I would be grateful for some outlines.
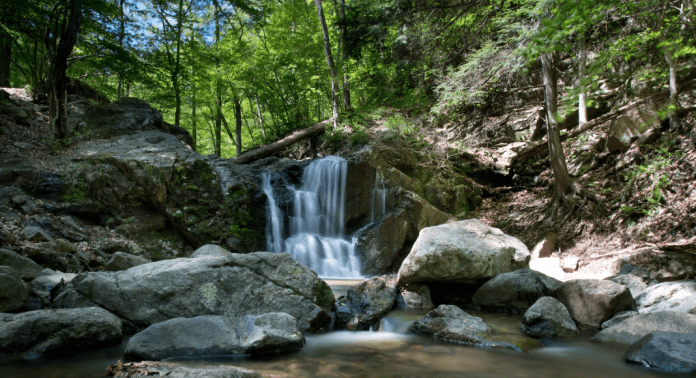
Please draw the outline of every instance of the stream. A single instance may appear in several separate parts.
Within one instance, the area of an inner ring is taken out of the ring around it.
[[[182,362],[188,364],[229,364],[257,371],[268,377],[529,377],[599,377],[625,378],[693,376],[660,372],[625,363],[622,357],[624,348],[603,345],[582,339],[564,342],[559,342],[525,353],[495,349],[483,349],[446,343],[409,333],[409,324],[429,312],[425,310],[409,310],[395,309],[382,320],[376,330],[359,332],[337,331],[316,335],[307,335],[305,347],[295,352],[261,358],[238,357],[209,359]],[[36,377],[51,378],[103,377],[105,368],[121,359],[127,342],[125,337],[121,346],[93,351],[66,358],[44,359],[27,361],[14,358],[0,359],[0,378]],[[527,338],[520,330],[521,316],[504,314],[466,311],[473,315],[479,316],[494,327],[504,340]],[[327,280],[336,296],[344,294],[348,288],[361,280]]]

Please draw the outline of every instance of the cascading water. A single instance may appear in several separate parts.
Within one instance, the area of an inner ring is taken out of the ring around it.
[[[386,215],[387,208],[386,195],[388,191],[385,186],[384,181],[378,172],[376,175],[374,187],[371,194],[371,224],[379,220]]]
[[[293,194],[293,215],[289,216],[289,237],[283,241],[282,232],[283,228],[282,213],[278,207],[268,173],[263,175],[263,190],[268,199],[266,236],[269,250],[275,252],[287,252],[298,262],[312,269],[322,277],[360,278],[360,263],[355,250],[355,239],[350,241],[345,236],[345,200],[347,169],[347,162],[340,157],[329,156],[312,162],[304,169],[301,188],[289,188]]]

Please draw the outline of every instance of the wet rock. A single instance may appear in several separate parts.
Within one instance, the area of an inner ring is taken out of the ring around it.
[[[124,353],[126,358],[132,360],[159,360],[175,357],[229,356],[239,354],[250,354],[255,355],[289,351],[301,348],[305,341],[295,318],[285,313],[270,313],[257,316],[248,315],[237,318],[225,316],[200,316],[192,318],[176,318],[155,324],[136,334],[130,339]]]
[[[643,338],[630,346],[626,352],[624,357],[626,361],[643,365],[649,367],[676,373],[686,373],[696,371],[696,334],[686,334],[674,332],[653,332]]]
[[[15,270],[23,280],[27,280],[29,281],[35,279],[41,271],[41,266],[37,264],[32,260],[20,255],[13,251],[6,249],[0,249],[0,265],[9,266]]]
[[[117,271],[126,270],[132,267],[141,265],[153,262],[152,261],[141,256],[138,256],[122,252],[115,252],[112,256],[104,265],[104,271]]]
[[[430,309],[434,308],[429,287],[423,284],[410,284],[403,288],[397,297],[397,303],[398,307],[422,309]]]
[[[22,232],[24,239],[33,242],[53,242],[53,239],[46,231],[39,227],[35,226],[28,226],[23,229]]]
[[[143,378],[157,376],[165,376],[169,378],[188,378],[192,377],[203,378],[261,378],[261,375],[251,370],[228,365],[194,365],[169,362],[159,362],[145,361],[134,363],[122,363],[107,366],[107,375],[117,378]]]
[[[556,291],[556,296],[560,302],[564,304],[579,327],[592,330],[600,328],[601,324],[620,311],[636,309],[636,304],[628,289],[624,286],[607,280],[585,279],[577,279],[564,282]]]
[[[472,219],[423,229],[407,257],[399,269],[398,280],[400,285],[412,283],[432,281],[452,281],[464,283],[473,283],[492,278],[500,274],[529,267],[530,253],[521,241],[505,234],[497,228],[488,227],[479,220]]]
[[[345,222],[349,225],[363,223],[370,215],[370,205],[372,196],[371,187],[375,177],[376,171],[366,162],[354,160],[350,159],[348,163],[346,178]]]
[[[230,255],[232,253],[216,245],[211,244],[207,244],[197,249],[191,254],[190,258],[211,257],[222,257]]]
[[[356,244],[356,250],[361,254],[361,273],[366,275],[375,274],[382,274],[388,271],[388,269],[397,263],[411,226],[408,221],[405,211],[400,208],[397,212],[389,214],[378,222],[371,225],[362,230],[359,235]]]
[[[555,291],[561,286],[561,282],[542,273],[528,269],[521,269],[515,271],[501,274],[483,284],[476,292],[472,301],[482,309],[490,311],[512,313],[523,313],[538,301],[538,299],[547,296],[555,296]]]
[[[696,314],[696,281],[692,280],[681,280],[683,281],[666,282],[650,286],[643,290],[636,298],[636,303],[638,307],[638,311],[642,314],[658,311],[677,311]]]
[[[10,354],[23,353],[25,360],[47,356],[70,355],[103,347],[119,345],[122,337],[121,324],[118,318],[104,309],[93,307],[92,308],[74,309],[39,310],[22,313],[0,323],[0,353]]]
[[[71,281],[78,275],[74,273],[64,273],[46,268],[42,270],[39,274],[30,284],[31,290],[44,299],[46,303],[50,303],[55,296],[63,289],[70,286]]]
[[[19,310],[26,306],[29,300],[29,290],[28,286],[20,277],[15,270],[8,266],[0,266],[0,312],[11,312]]]
[[[225,257],[192,259],[182,258],[167,260],[136,266],[125,271],[97,273],[81,273],[72,282],[77,291],[95,303],[141,327],[179,317],[191,317],[208,314],[238,317],[243,315],[285,311],[297,318],[301,329],[312,331],[323,329],[332,320],[328,314],[335,306],[333,294],[327,284],[312,271],[294,261],[288,254],[280,253],[257,252],[248,254],[233,254]]]
[[[44,242],[28,246],[22,249],[22,252],[35,262],[51,269],[62,271],[68,271],[71,266],[67,258],[71,258],[71,256],[62,254],[54,250],[54,244],[50,242]]]
[[[429,336],[433,336],[439,340],[466,345],[474,345],[484,347],[489,347],[511,349],[520,351],[517,347],[507,343],[491,342],[490,339],[493,333],[493,329],[480,318],[469,315],[458,307],[450,305],[441,305],[415,322],[413,327],[413,331],[418,334]]]
[[[647,314],[641,314],[629,317],[617,324],[599,332],[594,336],[593,340],[606,343],[631,344],[639,340],[650,333],[661,331],[667,332],[696,333],[696,315],[679,312],[667,311],[660,311]]]
[[[397,294],[396,278],[394,274],[388,276],[374,277],[350,288],[345,296],[341,296],[337,301],[336,315],[337,321],[340,325],[350,330],[366,330],[390,311],[395,306]]]
[[[570,338],[579,336],[579,332],[566,307],[555,298],[549,296],[540,298],[526,311],[522,320],[522,331],[530,336],[538,338]]]
[[[630,317],[634,316],[639,314],[638,311],[634,311],[630,310],[631,311],[622,311],[616,314],[610,319],[601,324],[601,329],[606,329],[612,327],[629,318]]]

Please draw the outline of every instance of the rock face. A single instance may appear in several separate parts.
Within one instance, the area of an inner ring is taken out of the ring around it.
[[[429,309],[434,308],[429,287],[423,284],[412,284],[407,286],[401,291],[397,297],[397,305],[400,307],[410,308]]]
[[[95,303],[142,327],[174,318],[207,315],[223,315],[235,317],[284,311],[297,318],[302,330],[316,331],[324,328],[332,320],[328,314],[334,307],[334,298],[329,286],[312,271],[294,261],[288,254],[259,252],[248,254],[233,254],[227,257],[165,260],[134,267],[126,271],[111,273],[82,273],[73,280],[76,291]]]
[[[392,275],[390,276],[374,277],[350,288],[345,296],[341,296],[337,301],[336,317],[339,324],[350,330],[366,330],[394,307],[397,296],[396,276]]]
[[[149,263],[153,262],[152,261],[141,256],[134,255],[122,252],[115,252],[111,258],[104,264],[104,271],[115,271],[126,270],[132,267]]]
[[[647,335],[637,342],[631,345],[625,355],[626,361],[641,364],[645,366],[677,373],[686,373],[696,371],[696,334],[685,334],[673,332],[655,332]]]
[[[76,274],[72,273],[66,273],[58,272],[47,268],[42,270],[38,276],[30,283],[31,289],[38,295],[43,298],[48,303],[51,299],[51,291],[55,292],[57,285],[67,285],[75,278]]]
[[[579,327],[591,330],[599,329],[602,323],[618,312],[626,310],[636,310],[636,304],[628,289],[624,286],[607,280],[585,279],[578,279],[565,282],[556,291],[558,300],[564,304]]]
[[[413,332],[428,336],[433,335],[436,339],[460,344],[502,348],[520,350],[511,344],[491,342],[489,339],[494,330],[480,318],[469,315],[458,307],[450,305],[441,305],[415,322],[413,328]]]
[[[145,378],[150,377],[165,376],[170,378],[262,378],[260,374],[250,370],[228,365],[200,365],[194,366],[169,362],[162,362],[144,361],[136,363],[120,363],[107,367],[107,375],[117,378]]]
[[[561,282],[542,273],[528,269],[521,269],[511,272],[502,274],[488,281],[481,286],[474,295],[473,302],[485,310],[492,311],[512,313],[523,313],[533,305],[540,298],[548,296],[555,296],[555,291],[561,286]]]
[[[225,316],[200,316],[192,318],[176,318],[155,324],[136,334],[130,339],[125,351],[125,358],[132,360],[159,360],[176,357],[228,356],[238,354],[250,354],[254,355],[288,351],[300,348],[304,345],[304,338],[295,318],[285,313],[269,313],[257,316],[248,315],[237,318]]]
[[[636,298],[636,303],[641,314],[659,311],[676,311],[696,314],[696,281],[692,280],[681,280],[683,281],[667,282],[650,286],[643,290]]]
[[[41,270],[41,266],[36,263],[32,260],[20,255],[13,251],[5,249],[0,249],[0,266],[8,266],[14,269],[23,280],[31,280],[37,277]]]
[[[29,300],[29,290],[28,286],[20,277],[15,270],[7,266],[0,266],[0,313],[5,312],[11,312],[19,310],[26,306]]]
[[[434,281],[451,281],[465,283],[473,283],[492,278],[500,274],[529,267],[530,254],[525,245],[517,239],[507,235],[498,229],[486,226],[481,221],[473,219],[423,229],[407,257],[399,269],[398,280],[400,285],[412,283]]]
[[[594,340],[607,343],[632,344],[650,333],[660,331],[669,332],[696,333],[696,315],[679,312],[662,311],[647,314],[643,314],[630,317],[615,325],[601,331],[595,335]]]
[[[0,322],[0,353],[23,353],[25,359],[45,356],[68,355],[97,348],[121,344],[122,330],[121,321],[115,316],[102,308],[92,308],[45,310],[38,310],[18,314],[8,320]]]
[[[222,257],[230,255],[231,253],[217,245],[207,244],[202,246],[196,250],[191,254],[190,258],[211,257]]]
[[[638,311],[628,310],[630,311],[622,311],[618,313],[617,313],[610,319],[601,324],[601,328],[604,329],[612,327],[629,318],[630,317],[634,316],[639,314]]]
[[[522,320],[522,331],[533,337],[540,338],[569,338],[578,336],[579,332],[566,307],[553,297],[542,297],[531,307],[526,311]]]

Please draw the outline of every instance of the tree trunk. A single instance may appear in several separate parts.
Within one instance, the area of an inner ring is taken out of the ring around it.
[[[579,78],[580,88],[578,108],[579,118],[578,128],[587,122],[586,87],[585,89],[584,81],[586,77],[586,40],[584,35],[581,34],[579,44]]]
[[[345,20],[345,0],[340,0],[340,19],[342,24],[340,29],[342,42],[343,42],[342,56],[343,78],[343,91],[344,109],[347,111],[351,111],[350,80],[347,67],[346,68],[347,57],[347,53],[345,37],[345,26],[343,23]]]
[[[125,0],[119,0],[119,8],[120,12],[119,17],[120,21],[119,36],[119,45],[122,49],[125,36],[125,23],[124,6]],[[121,74],[119,72],[118,79],[119,77],[117,92],[117,99],[121,98],[123,94],[123,79]]]
[[[0,52],[0,86],[5,87],[10,87],[11,66],[12,44],[12,39],[9,35],[4,35],[0,40],[0,48],[2,49]]]
[[[242,152],[242,139],[241,135],[242,131],[242,114],[241,103],[238,97],[236,95],[233,100],[234,104],[235,122],[236,146],[236,156],[240,156]]]
[[[68,135],[67,104],[65,92],[68,82],[66,73],[68,60],[76,43],[79,31],[84,18],[81,0],[70,0],[62,12],[63,19],[61,23],[57,19],[54,24],[57,29],[59,24],[62,30],[52,30],[46,33],[45,45],[49,53],[49,89],[48,93],[49,99],[49,116],[55,139],[66,139]],[[61,15],[52,15],[57,18]]]
[[[197,143],[197,122],[196,109],[197,105],[196,98],[196,89],[195,80],[191,80],[192,86],[191,109],[192,107],[192,119],[191,132],[193,145],[192,148],[195,151],[197,151],[196,145]],[[195,74],[192,67],[192,78]]]
[[[331,88],[332,110],[334,127],[340,122],[338,104],[336,82],[336,70],[330,45],[328,29],[325,19],[322,4],[322,0],[313,0],[317,9],[320,22],[322,28],[326,58],[331,77]]]
[[[223,118],[222,111],[222,84],[219,79],[220,75],[220,67],[219,51],[216,51],[215,63],[216,65],[216,73],[217,73],[215,81],[216,91],[216,101],[215,130],[215,154],[221,158],[221,152],[222,118]],[[220,37],[220,12],[219,8],[216,8],[215,38],[216,50],[219,49]]]
[[[566,163],[560,137],[559,124],[555,117],[557,116],[557,79],[556,75],[553,55],[549,54],[542,54],[541,58],[542,62],[543,80],[545,95],[547,126],[550,163],[553,171],[556,188],[556,201],[562,202],[566,195],[572,191],[571,182]]]
[[[264,127],[264,123],[261,112],[257,94],[254,94],[255,98],[257,113],[258,118],[260,127],[262,132],[262,135],[265,141],[266,135],[265,129]],[[250,102],[250,106],[251,104],[251,100],[249,100]]]
[[[298,131],[293,134],[273,143],[247,152],[237,157],[232,159],[232,162],[238,164],[244,164],[269,156],[284,149],[285,148],[312,136],[313,135],[324,132],[328,124],[333,123],[333,120],[329,119],[321,122],[302,130]]]

